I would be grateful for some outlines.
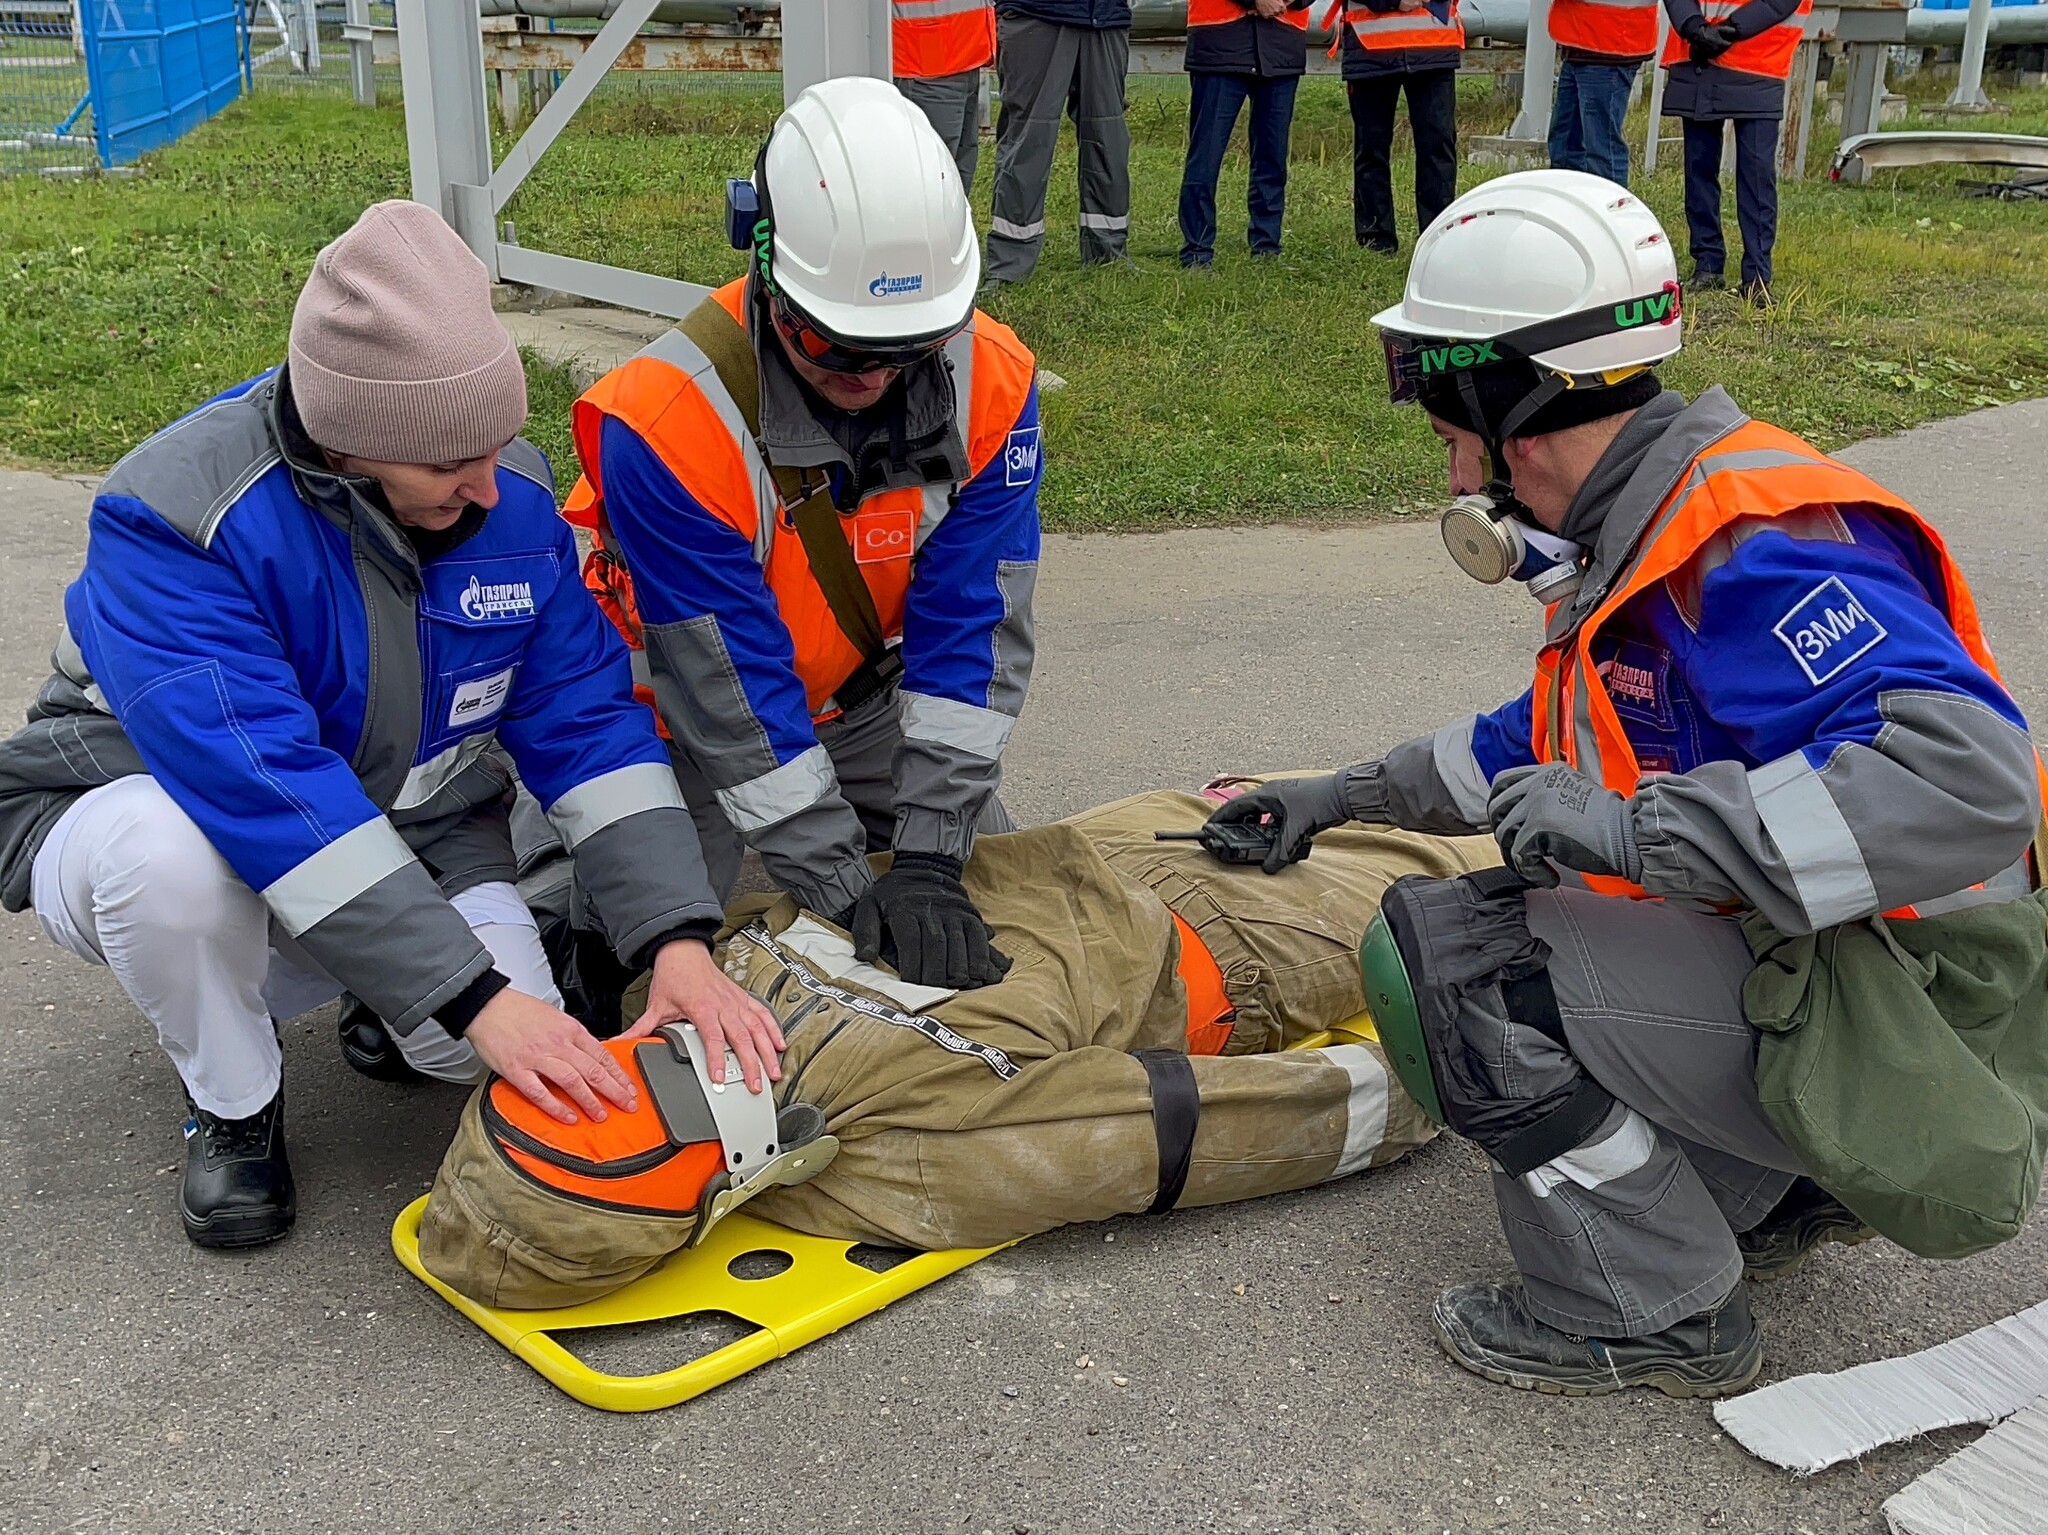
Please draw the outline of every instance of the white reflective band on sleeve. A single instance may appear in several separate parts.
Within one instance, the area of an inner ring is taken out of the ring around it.
[[[1620,1126],[1602,1141],[1564,1153],[1524,1175],[1525,1186],[1538,1197],[1547,1197],[1559,1184],[1568,1181],[1591,1190],[1635,1172],[1648,1162],[1656,1149],[1655,1134],[1649,1122],[1634,1110],[1628,1110]]]
[[[672,770],[666,763],[645,763],[619,768],[578,785],[560,796],[547,812],[550,821],[572,851],[589,837],[624,818],[647,810],[685,807]]]
[[[958,994],[951,989],[913,984],[891,973],[857,960],[852,940],[804,913],[778,936],[782,946],[809,961],[830,979],[880,994],[907,1011],[923,1013]]]
[[[1795,752],[1751,771],[1747,777],[1757,813],[1785,860],[1800,901],[1815,932],[1879,910],[1874,884],[1854,836],[1825,784],[1801,752]]]
[[[1363,1045],[1336,1045],[1315,1051],[1344,1070],[1351,1081],[1346,1106],[1347,1120],[1343,1150],[1331,1178],[1341,1178],[1368,1167],[1384,1141],[1389,1108],[1387,1074],[1378,1057]]]
[[[1487,827],[1490,785],[1473,753],[1472,743],[1477,717],[1442,728],[1432,740],[1432,755],[1439,777],[1450,794],[1455,808],[1467,824],[1477,827]]]
[[[391,807],[393,811],[410,810],[424,804],[488,750],[495,742],[495,731],[485,731],[467,737],[411,769]]]
[[[379,816],[360,825],[314,853],[259,892],[264,901],[291,937],[297,938],[391,874],[416,861],[411,850],[386,818]]]
[[[1082,212],[1079,218],[1079,226],[1083,229],[1113,231],[1127,230],[1129,225],[1129,216]]]
[[[815,746],[767,773],[730,788],[717,790],[717,797],[729,821],[743,834],[781,822],[818,802],[836,786],[836,775],[824,746]]]
[[[1032,224],[1017,224],[1000,217],[992,216],[989,222],[990,233],[1016,240],[1030,240],[1042,237],[1046,229],[1046,221],[1042,218]]]
[[[999,760],[1017,720],[1012,716],[959,701],[911,692],[900,693],[902,732],[905,738],[935,742],[990,761]]]

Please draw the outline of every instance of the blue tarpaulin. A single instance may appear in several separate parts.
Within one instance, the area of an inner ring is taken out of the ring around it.
[[[130,162],[148,150],[173,141],[235,99],[242,87],[237,25],[238,0],[83,0],[80,10],[95,133],[101,164],[111,166]]]

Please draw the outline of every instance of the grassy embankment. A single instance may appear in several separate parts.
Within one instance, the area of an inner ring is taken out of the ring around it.
[[[1183,80],[1134,80],[1134,269],[1082,272],[1075,263],[1071,144],[1056,173],[1048,251],[1038,279],[991,304],[1070,385],[1046,398],[1049,523],[1078,529],[1387,515],[1427,506],[1439,495],[1438,460],[1419,421],[1388,406],[1368,316],[1397,298],[1404,264],[1357,250],[1349,236],[1349,121],[1334,81],[1306,82],[1295,133],[1285,256],[1255,265],[1242,250],[1243,156],[1226,164],[1218,263],[1210,274],[1180,272],[1173,212],[1185,125]],[[331,97],[264,95],[235,107],[125,180],[0,180],[0,454],[17,463],[93,470],[210,392],[275,361],[312,254],[368,201],[406,191],[402,117],[395,107],[363,112]],[[2048,220],[2040,206],[1965,199],[1958,183],[1980,173],[1934,169],[1884,175],[1864,189],[1811,180],[1784,186],[1775,311],[1758,315],[1726,295],[1702,295],[1693,306],[1688,348],[1668,376],[1688,391],[1723,381],[1749,409],[1830,445],[2048,389]],[[541,165],[510,211],[525,244],[707,280],[735,269],[722,240],[722,178],[747,170],[775,99],[761,90],[686,90],[655,79],[606,91]],[[567,376],[533,365],[534,437],[560,460],[566,453]],[[1510,111],[1484,80],[1463,83],[1466,132],[1500,131]],[[1683,245],[1677,156],[1641,189]],[[2019,110],[1999,127],[2048,133],[2048,92],[2006,96]],[[1824,172],[1834,132],[1817,128],[1811,163]],[[993,166],[986,151],[977,194],[985,213]],[[1945,88],[1928,79],[1915,94],[1936,101]]]

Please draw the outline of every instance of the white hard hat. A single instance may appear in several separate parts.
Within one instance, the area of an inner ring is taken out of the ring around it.
[[[1627,189],[1603,178],[1575,171],[1548,169],[1508,174],[1485,183],[1452,202],[1418,239],[1401,303],[1374,316],[1372,324],[1402,337],[1466,341],[1505,340],[1496,352],[1580,377],[1644,367],[1677,353],[1681,343],[1676,262],[1669,238],[1653,213]]]
[[[887,343],[957,331],[972,314],[980,273],[980,252],[969,205],[953,157],[923,114],[884,79],[849,77],[826,80],[803,91],[778,119],[756,167],[757,193],[772,215],[772,289],[822,331],[843,341]]]

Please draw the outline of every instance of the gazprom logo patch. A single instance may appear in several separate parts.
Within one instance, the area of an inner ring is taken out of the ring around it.
[[[890,297],[917,293],[922,290],[924,279],[922,275],[891,277],[884,271],[869,286],[869,292],[876,297]]]
[[[532,616],[536,610],[529,582],[485,584],[473,575],[468,585],[459,598],[459,605],[464,616],[474,621]]]
[[[1040,427],[1034,426],[1010,431],[1004,451],[1005,481],[1006,487],[1017,487],[1030,484],[1038,471],[1040,444]]]
[[[1839,577],[1831,577],[1813,589],[1778,621],[1773,630],[1792,654],[1814,686],[1824,684],[1885,639],[1888,633]]]

